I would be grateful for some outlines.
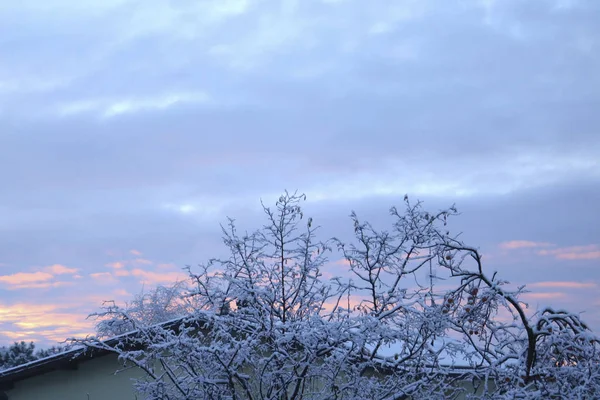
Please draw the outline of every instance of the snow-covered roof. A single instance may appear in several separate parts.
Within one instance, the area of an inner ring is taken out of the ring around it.
[[[95,347],[80,345],[72,348],[64,352],[45,357],[1,371],[0,372],[0,392],[11,389],[15,382],[50,372],[63,369],[75,369],[80,362],[84,362],[99,357],[111,354],[110,350],[105,349],[101,346]],[[455,360],[447,360],[448,364],[443,367],[446,371],[452,375],[461,376],[466,372],[473,369],[468,363]],[[119,343],[127,345],[127,339],[133,338],[140,333],[140,330],[134,330],[102,341],[105,345],[113,346]],[[181,323],[188,317],[179,317],[147,328],[160,327],[176,330],[181,327]],[[384,355],[392,355],[395,351],[396,344],[384,349]]]
[[[63,369],[74,369],[79,363],[110,354],[108,350],[80,345],[63,352],[55,354],[0,371],[0,391],[12,389],[13,383],[19,381],[50,372]],[[103,342],[111,346],[121,342],[125,339],[134,337],[141,331],[135,330],[108,339]],[[155,325],[165,327],[177,327],[183,318],[178,318]]]

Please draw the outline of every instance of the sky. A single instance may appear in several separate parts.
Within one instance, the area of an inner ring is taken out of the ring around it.
[[[245,228],[261,227],[260,200],[272,205],[285,189],[306,193],[305,211],[322,227],[321,238],[351,236],[350,210],[382,226],[392,223],[386,212],[391,205],[401,205],[404,194],[424,201],[425,208],[435,210],[455,204],[462,214],[451,223],[468,243],[481,249],[488,267],[513,283],[524,284],[532,291],[524,297],[533,309],[548,305],[580,312],[592,328],[600,330],[600,2],[570,0],[299,0],[0,0],[0,346],[16,340],[33,340],[43,346],[73,336],[91,333],[93,323],[85,317],[99,308],[104,300],[126,301],[141,290],[185,278],[184,268],[223,254],[219,225],[231,215]]]

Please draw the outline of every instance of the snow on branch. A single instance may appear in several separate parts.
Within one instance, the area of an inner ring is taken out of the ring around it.
[[[529,316],[520,297],[525,287],[508,290],[504,280],[486,271],[478,249],[462,242],[459,235],[452,234],[447,225],[458,213],[455,207],[435,212],[425,211],[421,202],[411,203],[406,196],[403,212],[396,208],[389,210],[392,223],[388,230],[378,230],[354,213],[350,216],[354,237],[349,243],[334,238],[324,242],[317,239],[318,227],[300,208],[306,196],[285,192],[271,208],[263,205],[265,224],[256,231],[240,234],[232,218],[222,228],[224,245],[229,249],[229,258],[211,260],[189,271],[190,284],[161,289],[136,299],[129,307],[121,308],[109,303],[99,314],[98,337],[79,342],[117,353],[122,359],[146,371],[146,377],[134,383],[143,399],[334,399],[473,398],[560,398],[565,392],[574,398],[598,398],[600,385],[598,340],[576,314],[549,309]],[[348,267],[347,275],[325,280],[322,273],[332,255],[339,255]],[[134,330],[138,333],[108,344],[101,337]],[[175,324],[156,324],[175,316]]]

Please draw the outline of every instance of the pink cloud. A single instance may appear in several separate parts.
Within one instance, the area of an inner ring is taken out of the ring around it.
[[[166,283],[172,283],[177,281],[184,277],[181,272],[163,272],[165,273],[157,272],[147,271],[140,269],[134,269],[130,274],[136,277],[142,278],[142,282],[151,284]]]
[[[569,260],[585,260],[600,259],[600,246],[596,245],[589,245],[585,246],[575,246],[560,248],[549,250],[539,250],[536,254],[543,256],[552,256],[558,259]]]
[[[107,267],[110,267],[116,269],[120,269],[124,267],[126,263],[118,261],[116,262],[106,264]]]
[[[47,281],[53,279],[53,275],[46,272],[39,272],[27,273],[17,273],[10,275],[4,275],[0,276],[0,283],[11,285],[21,285],[29,283],[42,282]]]
[[[57,326],[72,326],[82,324],[81,316],[70,313],[61,313],[53,312],[50,319],[46,316],[37,314],[31,314],[24,318],[14,322],[13,324],[23,329],[32,329]]]
[[[30,283],[26,283],[13,286],[12,289],[41,289],[55,287],[62,287],[71,286],[75,283],[66,281],[58,281],[54,282],[48,282]]]
[[[115,279],[110,272],[99,272],[97,273],[91,273],[90,276],[91,277],[95,280],[106,281],[114,281]]]
[[[526,293],[522,295],[523,298],[531,300],[542,299],[553,299],[562,298],[566,297],[566,294],[562,292],[547,292],[545,293]]]
[[[52,311],[56,310],[59,306],[52,304],[32,304],[19,303],[11,305],[3,304],[0,308],[0,322],[12,321],[12,320],[16,321],[23,315],[27,315],[32,313],[36,313],[45,314]]]
[[[4,341],[8,338],[11,340],[29,340],[38,341],[42,338],[51,341],[61,341],[77,332],[85,334],[92,332],[93,321],[86,319],[86,315],[68,310],[69,306],[57,304],[46,304],[24,303],[10,304],[0,303],[0,323],[7,324],[13,328],[0,331],[0,338]]]
[[[584,282],[562,281],[547,281],[545,282],[538,282],[528,285],[528,287],[551,288],[559,288],[576,289],[593,288],[597,287],[597,284],[592,282]]]
[[[550,247],[554,245],[546,242],[538,242],[522,240],[514,240],[512,241],[504,242],[499,244],[499,247],[506,250],[512,250],[526,248],[531,248]]]
[[[67,281],[53,281],[55,275],[73,273],[78,270],[70,268],[57,264],[45,268],[43,271],[29,272],[21,272],[9,275],[4,275],[0,276],[0,283],[7,285],[9,290],[20,289],[41,289],[45,288],[69,286],[74,283]]]
[[[57,275],[64,274],[74,274],[78,272],[78,269],[74,268],[69,268],[65,266],[59,264],[55,264],[44,268],[44,271],[53,274]]]
[[[538,242],[522,240],[515,240],[498,244],[500,248],[505,250],[526,249],[539,249],[536,254],[543,256],[551,256],[557,259],[568,260],[585,260],[600,259],[600,246],[596,245],[576,246],[548,249],[548,247],[554,247],[554,244],[545,242]]]
[[[336,276],[343,277],[348,277],[351,275],[350,270],[350,264],[348,260],[343,258],[337,260],[328,262],[329,263],[325,264],[321,270],[321,272],[326,279],[332,278]]]
[[[351,295],[349,298],[346,296],[341,300],[339,306],[345,308],[350,307],[351,309],[359,305],[364,300],[368,299],[368,296],[362,295]],[[328,311],[332,311],[335,305],[335,301],[331,300],[331,301],[324,303],[324,310]]]
[[[125,297],[130,297],[133,295],[126,290],[121,288],[122,289],[115,289],[112,293],[118,296]]]
[[[143,254],[140,251],[133,249],[129,251],[131,252],[130,253],[136,256],[140,256]]]

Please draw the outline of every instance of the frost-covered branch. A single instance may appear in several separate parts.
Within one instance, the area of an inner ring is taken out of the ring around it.
[[[256,231],[240,234],[231,218],[221,231],[230,255],[189,269],[191,283],[139,297],[127,309],[110,304],[95,317],[100,317],[99,334],[135,331],[114,342],[89,337],[84,344],[110,351],[145,371],[147,376],[135,384],[140,394],[147,399],[351,399],[452,398],[462,394],[490,398],[533,398],[558,396],[562,393],[576,393],[579,398],[597,398],[600,377],[598,340],[576,314],[548,309],[530,316],[519,298],[525,289],[508,290],[503,280],[485,270],[480,252],[448,230],[449,219],[459,214],[454,207],[432,213],[405,198],[405,210],[390,209],[393,221],[389,230],[378,230],[352,213],[353,241],[334,240],[322,242],[317,239],[319,227],[302,213],[303,195],[285,192],[271,208],[263,205],[266,224]],[[327,279],[322,276],[330,257],[341,257],[348,266],[347,275]],[[170,316],[178,317],[170,323],[156,324]]]

